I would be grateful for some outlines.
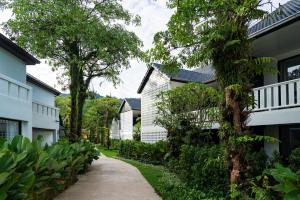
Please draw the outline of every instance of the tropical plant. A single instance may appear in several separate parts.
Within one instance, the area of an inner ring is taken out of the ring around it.
[[[45,200],[52,199],[58,192],[63,190],[75,181],[76,177],[79,172],[84,172],[93,159],[97,159],[99,154],[94,145],[86,141],[71,144],[65,141],[62,141],[49,147],[42,147],[42,140],[36,140],[31,143],[29,139],[22,136],[16,136],[10,141],[1,141],[0,148],[0,200],[10,199],[23,200],[27,199],[40,200]]]
[[[289,168],[284,167],[280,164],[276,164],[274,169],[271,169],[269,173],[278,183],[272,187],[273,190],[279,192],[283,194],[283,199],[286,200],[296,200],[300,199],[300,174],[294,172]]]
[[[291,170],[296,171],[296,172],[300,170],[300,148],[295,148],[297,149],[294,149],[291,153],[288,158],[289,166],[290,169],[291,167]]]
[[[187,0],[168,0],[168,6],[175,11],[168,24],[167,31],[157,33],[154,38],[155,48],[149,50],[149,62],[155,62],[160,61],[166,70],[173,71],[183,66],[192,67],[200,67],[204,65],[211,64],[215,71],[216,78],[223,94],[221,109],[221,122],[220,135],[226,144],[228,155],[228,161],[231,167],[230,180],[231,184],[238,184],[244,181],[241,175],[246,168],[241,162],[245,154],[245,147],[257,138],[248,132],[246,122],[253,99],[249,95],[251,91],[251,82],[256,76],[266,72],[272,71],[271,62],[271,58],[256,58],[251,55],[251,39],[248,38],[248,26],[252,20],[262,18],[266,12],[262,10],[260,6],[265,3],[260,0],[197,0],[193,1]]]
[[[62,0],[49,0],[45,1],[41,0],[30,1],[16,0],[6,0],[6,7],[12,10],[13,16],[5,25],[6,32],[11,38],[15,39],[18,44],[43,59],[48,59],[50,64],[56,69],[60,68],[63,72],[61,73],[60,82],[69,87],[71,98],[70,131],[70,140],[75,141],[80,140],[82,125],[82,116],[84,103],[88,95],[88,90],[91,80],[96,77],[101,77],[116,84],[119,82],[118,76],[122,70],[129,67],[129,59],[140,57],[142,43],[139,39],[133,32],[127,31],[123,24],[139,25],[140,21],[139,17],[133,15],[123,8],[119,1],[93,0],[87,0],[83,1],[79,0],[68,1]]]

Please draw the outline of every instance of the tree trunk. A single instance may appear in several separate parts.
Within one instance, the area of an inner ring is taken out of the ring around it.
[[[83,71],[84,70],[80,69],[78,75],[79,73],[79,78],[78,76],[79,81],[77,101],[77,107],[78,111],[77,118],[77,123],[76,132],[77,136],[81,136],[82,127],[83,113],[83,109],[85,101],[87,97],[87,92],[89,84],[89,79],[85,81],[84,80]]]
[[[229,124],[232,124],[234,130],[234,134],[240,135],[243,134],[243,123],[241,120],[242,113],[241,102],[239,101],[240,97],[238,97],[237,91],[232,90],[234,89],[225,88],[225,97],[226,109],[228,113],[224,113],[231,116],[227,117],[227,119],[233,119],[229,121]],[[234,145],[236,146],[231,147],[229,153],[229,160],[231,168],[230,177],[230,182],[231,184],[235,184],[239,183],[240,179],[240,174],[242,170],[242,166],[241,161],[244,155],[243,146],[242,148],[239,144],[238,146]]]
[[[77,113],[78,115],[77,106],[78,87],[78,66],[74,65],[73,64],[70,68],[70,72],[71,80],[70,86],[71,104],[70,122],[69,133],[70,134],[69,137],[70,141],[73,142],[77,141],[78,138],[77,137],[76,131],[77,127]]]

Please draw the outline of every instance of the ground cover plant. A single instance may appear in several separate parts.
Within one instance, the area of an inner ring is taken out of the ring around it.
[[[10,141],[1,141],[0,146],[0,199],[3,200],[7,199],[22,200],[49,200],[72,184],[77,180],[77,174],[85,172],[94,159],[98,158],[99,154],[94,145],[87,141],[80,141],[76,143],[70,143],[67,141],[61,141],[56,143],[49,147],[42,147],[42,140],[36,140],[32,142],[27,138],[22,136],[16,136]]]

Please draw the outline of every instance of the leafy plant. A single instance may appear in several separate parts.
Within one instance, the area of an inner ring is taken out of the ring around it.
[[[283,195],[284,200],[296,200],[300,199],[300,174],[298,173],[293,172],[290,168],[284,167],[280,164],[276,164],[274,169],[271,169],[269,173],[278,183],[272,187],[273,190],[282,193]]]
[[[294,171],[299,171],[300,169],[300,148],[297,148],[293,150],[290,155],[288,159],[289,163],[289,167]]]
[[[82,141],[72,144],[66,141],[61,141],[49,147],[44,147],[41,140],[36,140],[31,143],[29,139],[22,136],[16,136],[11,141],[1,142],[0,147],[0,199],[33,200],[45,200],[52,199],[58,192],[63,190],[75,181],[77,174],[85,171],[87,167],[93,160],[98,158],[98,152],[95,148],[94,145],[87,141]]]

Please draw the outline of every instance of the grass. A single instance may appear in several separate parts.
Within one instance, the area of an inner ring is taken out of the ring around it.
[[[161,190],[160,192],[161,186],[160,179],[163,177],[166,172],[166,170],[165,168],[161,166],[157,166],[149,164],[142,163],[138,161],[127,159],[121,158],[117,158],[123,161],[132,165],[138,169],[145,178],[155,190],[157,193],[161,194]]]
[[[108,157],[113,158],[118,156],[118,151],[116,150],[106,149],[108,148],[98,145],[97,147],[99,151],[103,154]]]

